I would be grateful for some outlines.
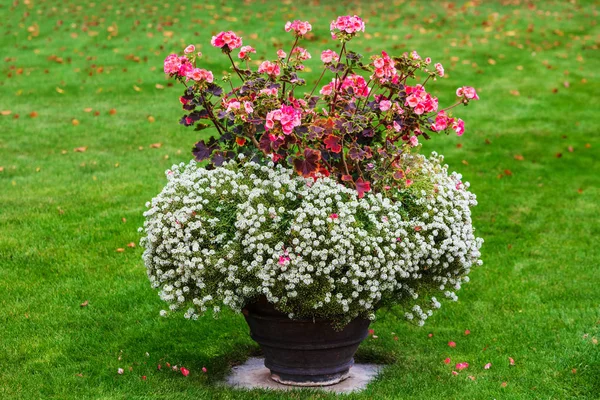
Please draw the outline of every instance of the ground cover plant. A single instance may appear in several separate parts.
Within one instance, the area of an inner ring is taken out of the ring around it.
[[[223,25],[256,43],[257,53],[276,52],[286,34],[279,23],[294,18],[310,21],[314,28],[308,40],[331,44],[328,23],[338,15],[359,14],[370,29],[353,43],[363,52],[375,53],[393,46],[400,52],[416,49],[443,63],[448,78],[436,81],[436,93],[445,104],[453,101],[455,82],[469,82],[485,100],[468,109],[468,134],[434,143],[452,170],[460,170],[478,196],[479,205],[473,210],[474,222],[486,243],[483,252],[484,266],[474,269],[459,301],[444,307],[422,328],[404,324],[391,312],[380,312],[369,339],[359,348],[358,360],[391,364],[366,391],[348,398],[592,398],[600,391],[598,339],[600,335],[598,225],[598,96],[598,4],[594,2],[383,2],[297,5],[285,1],[277,9],[268,2],[169,4],[161,2],[46,2],[30,1],[1,4],[0,151],[0,393],[3,398],[157,398],[176,393],[182,398],[333,398],[315,391],[286,394],[234,391],[216,385],[233,365],[258,352],[241,317],[225,312],[217,321],[208,316],[195,321],[159,318],[160,301],[148,284],[137,244],[144,205],[165,183],[163,172],[174,163],[189,162],[190,143],[197,141],[196,133],[172,123],[180,117],[180,107],[167,100],[180,95],[180,88],[171,87],[162,70],[163,58],[193,42],[211,70],[228,71],[228,64],[207,42]],[[307,80],[317,81],[316,60],[307,60]]]

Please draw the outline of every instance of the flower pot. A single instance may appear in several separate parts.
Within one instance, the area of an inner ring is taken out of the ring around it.
[[[319,319],[294,320],[274,308],[264,297],[260,297],[257,302],[247,305],[243,311],[250,330],[252,339],[259,343],[265,356],[265,365],[271,372],[271,379],[283,384],[298,386],[323,386],[336,384],[347,378],[354,361],[353,357],[359,345],[368,335],[369,320],[358,318],[352,321],[340,331],[334,330],[329,320]]]

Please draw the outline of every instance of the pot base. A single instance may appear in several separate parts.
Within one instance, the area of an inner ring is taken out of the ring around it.
[[[292,375],[272,373],[270,374],[270,378],[274,381],[288,386],[309,387],[318,387],[335,385],[347,379],[350,375],[349,370],[341,373],[330,375],[313,376],[303,375]]]

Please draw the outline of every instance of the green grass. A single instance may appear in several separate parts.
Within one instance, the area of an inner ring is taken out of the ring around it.
[[[415,50],[444,64],[449,77],[430,87],[448,105],[458,85],[476,86],[482,100],[456,112],[468,123],[464,137],[435,138],[426,147],[446,155],[447,162],[470,182],[480,201],[473,219],[484,242],[484,266],[474,270],[457,303],[445,304],[423,329],[408,325],[392,313],[381,312],[373,325],[378,339],[369,338],[359,349],[358,360],[389,364],[379,378],[364,392],[347,397],[359,399],[537,399],[596,398],[600,397],[600,283],[598,239],[600,235],[599,105],[600,63],[597,1],[525,2],[517,6],[492,1],[443,3],[389,1],[354,2],[343,6],[331,1],[305,3],[288,1],[200,2],[97,1],[34,1],[0,3],[0,111],[11,111],[0,119],[0,399],[85,398],[120,399],[147,398],[216,399],[334,398],[318,392],[274,393],[230,390],[219,385],[231,366],[258,352],[241,316],[226,312],[218,321],[207,316],[195,322],[157,317],[162,305],[147,281],[139,247],[127,248],[128,242],[138,243],[144,205],[165,183],[163,171],[175,163],[188,160],[197,134],[178,125],[180,87],[169,87],[161,71],[164,57],[190,43],[201,46],[207,67],[218,73],[228,66],[209,45],[211,34],[233,28],[262,54],[291,46],[290,36],[281,29],[288,19],[308,19],[314,26],[315,39],[307,45],[316,68],[320,50],[335,46],[328,36],[328,22],[338,15],[356,13],[366,18],[368,33],[354,41],[355,49],[367,53]],[[442,361],[447,357],[471,366],[456,377]],[[164,367],[166,362],[187,367],[191,372],[187,378]]]

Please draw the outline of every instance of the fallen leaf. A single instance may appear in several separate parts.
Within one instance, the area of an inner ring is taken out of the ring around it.
[[[504,174],[508,176],[512,176],[512,172],[510,170],[506,169],[504,170]]]
[[[118,248],[117,247],[116,252],[120,252],[120,253],[125,251],[125,249],[123,248]]]
[[[84,147],[77,147],[72,150],[75,152],[84,152],[86,151],[88,147],[86,146],[82,146]]]
[[[150,123],[154,123],[155,122],[155,118],[152,116],[148,116],[147,119]]]
[[[502,382],[501,385],[501,387],[506,387],[507,386],[507,382]]]
[[[39,114],[35,111],[33,111],[28,115],[32,118],[36,118],[38,115]]]
[[[562,153],[556,153],[556,158],[561,158],[562,157]]]
[[[467,377],[473,381],[474,381],[477,379],[473,376],[469,376]]]
[[[557,88],[553,88],[552,91],[552,93],[557,93],[558,91],[558,89]]]
[[[469,164],[468,161],[464,160],[462,160],[462,164],[467,165]]]
[[[114,109],[110,109],[109,112],[110,115],[113,115],[117,113],[117,110],[113,108]]]
[[[512,366],[516,365],[515,364],[515,362],[513,358],[509,357],[509,364]]]
[[[495,65],[496,63],[496,61],[495,60],[490,58],[489,60],[488,58],[488,63],[491,65]]]
[[[0,165],[0,172],[4,172],[4,167],[1,167]]]
[[[568,149],[569,152],[573,152],[574,150],[575,149],[571,146],[569,146]]]
[[[160,148],[162,147],[162,143],[154,143],[149,146],[151,148]]]
[[[88,300],[85,300],[84,302],[80,304],[80,307],[84,307],[88,306],[89,303]]]
[[[583,193],[583,189],[581,188],[579,188],[578,191],[579,194],[582,194]]]
[[[591,144],[590,143],[586,143],[585,146],[587,148],[591,148]]]
[[[433,337],[433,333],[429,333],[428,336],[429,338]]]
[[[126,223],[127,221],[128,220],[124,217],[121,219],[123,223]]]
[[[72,125],[77,126],[81,123],[76,119],[72,119]]]
[[[133,248],[137,245],[133,242],[131,242],[127,244],[127,247]]]
[[[142,90],[142,89],[136,85],[133,85],[133,89],[137,92],[143,91]]]
[[[64,94],[65,92],[64,90],[59,87],[56,87],[56,91],[60,94]]]
[[[5,116],[7,116],[11,114],[13,112],[10,110],[2,110],[4,111],[0,111],[0,115]]]
[[[83,377],[83,374],[81,373],[77,373],[76,376],[81,377]]]
[[[571,372],[574,374],[578,373],[577,372],[577,369],[575,368],[573,368]]]
[[[156,89],[164,89],[164,85],[156,83],[158,84],[155,85]]]
[[[520,96],[520,92],[517,90],[510,90],[510,94],[514,96]]]
[[[514,159],[519,161],[523,161],[524,159],[524,157],[522,155],[518,154],[514,156]]]
[[[93,109],[90,107],[86,108],[83,110],[83,111],[87,113],[91,112]]]
[[[463,147],[463,144],[461,143],[459,143],[455,146],[460,149],[461,148]]]

